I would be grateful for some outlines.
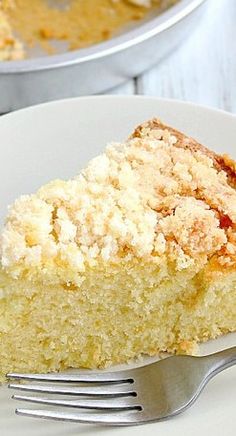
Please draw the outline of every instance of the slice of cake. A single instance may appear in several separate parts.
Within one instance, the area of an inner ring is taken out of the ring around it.
[[[162,124],[156,119],[136,128],[135,133],[124,143],[115,143],[107,147],[105,153],[91,161],[78,177],[67,181],[56,180],[41,188],[37,193],[19,198],[11,208],[1,235],[0,300],[0,372],[2,379],[8,371],[33,372],[55,371],[76,367],[97,368],[128,361],[143,354],[155,355],[162,351],[185,353],[192,353],[196,343],[236,330],[236,164],[229,157],[216,155],[186,136]]]

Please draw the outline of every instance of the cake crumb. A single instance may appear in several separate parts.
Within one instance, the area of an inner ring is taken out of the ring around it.
[[[229,232],[236,221],[236,194],[234,189],[229,186],[226,173],[215,168],[212,159],[198,151],[192,152],[186,148],[181,150],[176,146],[177,138],[166,129],[149,129],[144,126],[140,136],[131,138],[127,142],[110,144],[103,154],[91,160],[86,168],[75,178],[67,181],[57,180],[45,185],[35,194],[21,197],[12,206],[1,236],[1,261],[4,268],[10,269],[16,266],[19,273],[23,273],[27,265],[43,267],[46,272],[52,263],[57,264],[59,258],[73,269],[83,271],[86,264],[93,266],[101,260],[108,262],[118,262],[120,257],[132,255],[138,258],[150,259],[164,255],[176,264],[176,269],[180,271],[197,264],[202,265],[215,254],[220,253],[220,263],[235,262],[235,242]],[[227,216],[227,226],[222,226],[222,215]]]

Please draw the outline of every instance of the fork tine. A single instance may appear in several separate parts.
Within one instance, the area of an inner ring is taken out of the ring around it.
[[[109,425],[124,426],[137,424],[141,424],[144,420],[141,411],[136,410],[132,411],[124,412],[117,411],[104,414],[100,413],[70,413],[42,410],[16,409],[16,414],[18,415],[36,418],[46,419],[60,421],[66,421],[78,423],[97,424]]]
[[[102,409],[106,410],[115,409],[124,410],[133,409],[137,409],[140,407],[137,403],[136,397],[123,397],[116,399],[111,398],[104,400],[106,401],[100,399],[96,400],[87,399],[79,400],[65,400],[51,399],[39,397],[35,397],[18,395],[13,395],[12,398],[17,400],[53,406],[61,406],[74,408],[91,409]]]
[[[104,386],[80,387],[55,386],[51,386],[27,384],[9,384],[8,388],[12,389],[30,392],[36,392],[54,394],[64,395],[93,396],[102,396],[117,397],[131,395],[135,395],[134,389],[132,388],[132,384],[128,384],[120,385],[112,384]]]
[[[129,377],[129,373],[126,371],[116,371],[118,372],[104,373],[96,373],[90,372],[92,373],[70,374],[63,374],[59,373],[49,374],[35,374],[13,373],[8,373],[6,378],[27,380],[33,381],[48,382],[64,382],[69,383],[67,382],[75,383],[73,382],[86,383],[101,383],[118,382],[116,383],[131,382],[133,377]]]

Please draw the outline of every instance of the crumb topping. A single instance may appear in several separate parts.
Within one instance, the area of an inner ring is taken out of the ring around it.
[[[22,43],[17,39],[13,36],[12,30],[4,13],[0,9],[0,61],[14,60],[18,60],[23,58],[24,56],[24,51]],[[1,4],[0,7],[1,9]]]
[[[132,137],[124,143],[114,143],[108,146],[103,154],[90,161],[86,169],[78,176],[68,181],[56,180],[44,186],[35,194],[20,197],[10,209],[1,237],[1,266],[16,277],[27,272],[31,268],[37,268],[46,275],[55,265],[61,273],[67,269],[82,274],[87,264],[92,267],[102,262],[116,262],[120,259],[133,257],[156,261],[163,256],[175,264],[177,270],[181,270],[197,264],[202,265],[212,256],[217,255],[220,263],[230,265],[235,263],[236,255],[236,239],[234,227],[236,222],[236,191],[229,185],[227,173],[216,168],[213,159],[200,150],[181,149],[176,146],[177,138],[167,129],[150,128],[143,126],[138,137]]]

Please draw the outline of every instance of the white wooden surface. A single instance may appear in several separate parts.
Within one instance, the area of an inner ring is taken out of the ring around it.
[[[189,36],[176,51],[172,53],[163,61],[149,71],[137,78],[111,91],[110,94],[142,94],[168,98],[173,98],[195,102],[201,104],[219,108],[236,113],[236,0],[208,0],[208,6],[205,13],[199,23],[198,27],[194,30],[193,34]]]

